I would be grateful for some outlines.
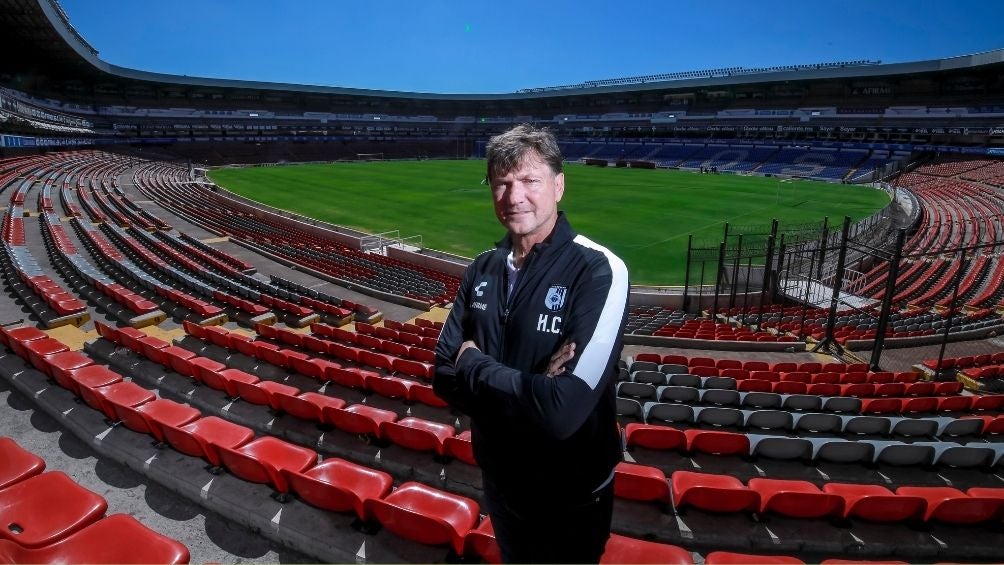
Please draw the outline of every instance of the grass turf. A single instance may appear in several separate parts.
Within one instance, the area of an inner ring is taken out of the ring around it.
[[[686,171],[600,168],[571,164],[566,167],[566,194],[560,205],[577,231],[610,248],[627,263],[633,284],[670,285],[683,283],[688,234],[704,240],[720,240],[725,220],[738,225],[768,224],[775,217],[785,224],[818,222],[828,215],[837,226],[845,214],[860,220],[889,203],[886,193],[869,188],[799,180],[784,183],[774,178],[723,175],[703,175]],[[321,164],[212,170],[211,177],[216,183],[236,193],[263,203],[325,221],[371,233],[399,230],[402,237],[421,234],[425,246],[472,258],[489,247],[505,233],[495,219],[488,188],[480,183],[484,175],[484,161],[416,161]]]

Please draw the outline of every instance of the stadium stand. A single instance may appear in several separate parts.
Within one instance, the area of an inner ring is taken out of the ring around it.
[[[470,422],[436,395],[431,383],[442,310],[456,295],[459,278],[433,268],[362,250],[353,238],[244,201],[207,182],[198,165],[399,158],[478,158],[489,135],[525,120],[549,122],[558,130],[565,159],[849,182],[882,181],[913,197],[915,217],[899,268],[887,330],[890,346],[906,345],[877,369],[848,351],[812,353],[804,346],[823,339],[829,310],[798,302],[719,308],[632,304],[616,388],[625,459],[614,472],[615,514],[603,563],[884,562],[983,562],[997,560],[1004,493],[999,477],[1004,449],[1004,361],[996,355],[1004,273],[998,247],[983,246],[960,264],[954,250],[1002,240],[1004,164],[993,152],[1001,147],[1001,53],[906,65],[911,82],[868,64],[869,88],[855,84],[858,62],[772,69],[727,69],[604,81],[499,96],[488,111],[485,101],[351,93],[336,89],[285,89],[140,73],[142,80],[93,64],[98,54],[74,31],[57,3],[0,0],[0,43],[19,46],[0,66],[0,191],[5,201],[0,262],[10,299],[1,305],[0,343],[11,353],[0,359],[0,418],[13,433],[52,435],[46,445],[73,466],[54,471],[6,437],[0,446],[0,562],[206,562],[205,546],[221,546],[225,559],[255,561],[266,544],[303,553],[275,561],[386,562],[501,562],[491,522],[484,513]],[[165,525],[186,512],[219,513],[175,542],[106,502],[127,482],[147,491],[128,503],[152,508]],[[880,309],[871,305],[836,310],[835,343],[845,345],[877,338]],[[855,292],[873,301],[883,297],[889,267],[855,264],[861,271]],[[955,338],[977,337],[942,354],[932,343],[949,324]],[[250,550],[220,539],[239,529],[259,544]],[[693,82],[711,77],[728,83],[726,96]],[[81,463],[70,437],[94,453],[94,467]],[[66,477],[102,483],[101,496]],[[167,490],[170,503],[155,499],[154,482]],[[753,351],[758,343],[775,344],[776,351]],[[777,91],[777,72],[791,82]],[[179,510],[182,499],[202,510]],[[131,472],[122,483],[112,469]]]

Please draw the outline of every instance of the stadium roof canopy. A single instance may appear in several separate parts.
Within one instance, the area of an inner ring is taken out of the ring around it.
[[[125,96],[137,102],[145,98],[164,98],[163,91],[174,92],[166,98],[189,98],[193,92],[222,93],[230,100],[296,102],[296,98],[323,99],[337,106],[386,104],[391,109],[405,101],[434,110],[444,102],[455,110],[464,108],[465,103],[496,103],[499,111],[520,111],[539,102],[550,108],[579,108],[591,106],[583,100],[628,94],[642,97],[649,105],[679,93],[721,89],[754,88],[758,85],[833,82],[927,76],[936,81],[941,77],[961,74],[1004,75],[1004,49],[977,54],[925,61],[888,64],[872,64],[866,61],[758,69],[731,69],[595,81],[574,85],[525,89],[515,93],[475,94],[419,93],[181,76],[126,68],[103,61],[96,50],[75,31],[56,0],[0,0],[0,52],[17,56],[4,56],[0,62],[0,81],[25,92],[72,98],[105,99]],[[999,79],[992,81],[995,93],[1004,91]],[[604,111],[632,110],[615,106]],[[637,111],[652,110],[638,106]]]

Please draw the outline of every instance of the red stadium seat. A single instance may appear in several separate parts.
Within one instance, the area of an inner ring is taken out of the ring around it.
[[[276,408],[298,418],[311,421],[322,422],[323,418],[322,414],[325,407],[336,408],[343,408],[346,404],[346,400],[311,391],[296,394],[292,392],[286,393],[272,389],[272,399],[277,403]]]
[[[969,412],[971,408],[974,397],[959,395],[957,396],[942,396],[937,398],[937,411],[942,412]],[[941,384],[957,384],[961,385],[961,383],[938,383]]]
[[[131,564],[155,563],[168,565],[187,564],[190,558],[189,550],[182,544],[148,528],[131,516],[124,514],[116,514],[97,521],[54,543],[35,549],[30,549],[8,541],[0,541],[0,563],[56,563]]]
[[[48,334],[34,327],[25,326],[12,329],[3,328],[1,331],[5,339],[5,344],[18,356],[26,359],[27,355],[23,345],[31,341],[49,338]]]
[[[107,508],[107,503],[102,497],[80,486],[65,474],[57,471],[39,474],[16,483],[0,491],[0,522],[5,526],[0,529],[0,539],[5,539],[27,548],[38,548],[55,542],[102,518]]]
[[[927,506],[923,518],[926,522],[934,520],[954,524],[974,524],[990,520],[996,517],[1004,505],[1004,499],[979,496],[979,490],[976,496],[972,496],[952,487],[912,487],[904,486],[896,489],[896,493],[901,495],[918,497],[927,501]]]
[[[470,465],[478,466],[474,456],[470,430],[466,430],[455,436],[449,437],[444,441],[444,446],[446,454]]]
[[[437,395],[435,393],[432,386],[418,383],[411,385],[409,390],[410,400],[434,407],[447,407],[448,403]]]
[[[883,486],[871,485],[836,483],[827,483],[822,489],[825,493],[834,494],[844,499],[843,518],[849,518],[853,517],[876,522],[896,522],[909,520],[922,516],[926,506],[926,502],[923,498],[902,494],[896,494]]]
[[[756,371],[767,371],[770,369],[770,365],[766,362],[762,361],[745,361],[743,364],[743,369],[751,372]]]
[[[625,429],[626,435],[626,442],[629,447],[635,446],[661,450],[674,450],[686,446],[687,438],[682,430],[664,426],[636,423],[628,423]]]
[[[322,381],[326,380],[326,372],[329,367],[333,369],[341,368],[340,364],[325,359],[313,358],[302,359],[298,357],[290,358],[292,370],[297,373],[306,376]]]
[[[302,472],[285,469],[281,472],[293,491],[302,499],[313,506],[337,512],[355,512],[360,519],[367,521],[375,518],[366,514],[364,502],[371,499],[383,498],[391,491],[393,480],[389,474],[341,459],[332,458],[325,460],[319,464]]]
[[[377,373],[356,368],[326,367],[325,374],[326,379],[342,386],[350,388],[365,390],[367,389],[367,380],[372,376],[379,376]]]
[[[637,564],[692,565],[694,563],[692,554],[681,547],[622,536],[612,532],[599,563],[603,565],[626,564],[626,563]]]
[[[121,375],[112,371],[108,367],[101,365],[89,365],[75,369],[69,371],[69,381],[72,385],[71,391],[77,396],[81,396],[80,390],[83,388],[95,388],[105,386],[119,382],[123,380]]]
[[[687,452],[699,452],[717,455],[749,455],[750,442],[746,435],[739,433],[691,428],[684,431],[687,442]]]
[[[231,473],[245,480],[252,482],[270,484],[280,493],[287,493],[290,489],[282,473],[283,469],[301,473],[317,463],[317,453],[313,450],[295,445],[271,436],[263,436],[236,448],[218,446],[223,464]]]
[[[142,387],[131,381],[123,381],[103,387],[81,389],[81,396],[88,405],[103,412],[111,421],[118,421],[118,414],[115,407],[120,406],[134,408],[156,399],[156,395],[148,389]]]
[[[254,437],[253,431],[249,428],[236,424],[215,416],[207,416],[182,426],[177,426],[166,424],[161,427],[167,443],[180,452],[188,455],[205,459],[217,467],[222,465],[218,447],[224,447],[234,449],[251,441]]]
[[[672,487],[674,507],[693,506],[707,511],[729,513],[744,511],[757,512],[760,507],[760,498],[758,493],[748,488],[733,476],[685,471],[674,471],[670,480]]]
[[[256,353],[256,342],[254,338],[250,336],[234,331],[229,333],[228,338],[228,349],[236,351],[246,356],[254,358]]]
[[[48,373],[58,385],[69,390],[74,390],[74,385],[71,381],[71,371],[94,364],[93,360],[89,357],[77,351],[66,351],[55,355],[51,355],[46,358]]]
[[[646,352],[642,352],[634,356],[634,361],[653,362],[651,363],[662,364],[662,358],[660,354],[656,353]]]
[[[840,384],[861,384],[867,382],[869,382],[867,373],[859,372],[839,372],[840,380]]]
[[[7,437],[0,437],[0,490],[28,478],[42,473],[46,465],[42,458],[24,449],[12,439]]]
[[[35,339],[30,341],[24,342],[21,346],[25,352],[26,358],[37,370],[41,371],[49,376],[51,376],[47,370],[47,364],[44,358],[47,356],[70,351],[68,347],[60,341],[56,339],[46,337],[42,339]]]
[[[797,558],[789,556],[735,553],[723,551],[714,551],[705,556],[705,565],[712,565],[804,565],[805,562]]]
[[[381,423],[397,420],[397,413],[363,404],[355,404],[342,408],[326,407],[322,409],[324,421],[350,434],[369,435],[376,437],[381,437]]]
[[[486,563],[493,564],[502,564],[501,551],[496,540],[490,518],[485,517],[477,527],[469,531],[465,537],[464,542],[464,551],[463,555],[472,558],[478,558]]]
[[[669,501],[669,485],[663,472],[658,468],[621,461],[615,468],[614,487],[615,496],[626,499],[645,501]]]
[[[408,380],[395,377],[385,376],[373,376],[367,379],[367,388],[376,394],[388,398],[406,399],[410,397],[410,389],[413,382]]]
[[[192,367],[194,373],[193,377],[201,382],[206,382],[207,379],[213,382],[220,382],[214,379],[217,374],[227,369],[226,365],[209,358],[203,357],[195,357],[189,361]]]
[[[141,349],[141,355],[145,357],[152,362],[163,365],[164,357],[161,351],[171,345],[171,344],[156,337],[148,335],[138,339]]]
[[[400,446],[418,451],[433,451],[439,455],[445,455],[444,441],[456,434],[456,429],[451,425],[434,422],[414,417],[406,417],[395,421],[385,420],[380,423],[380,436]]]
[[[164,366],[184,376],[195,377],[195,369],[190,362],[199,356],[192,351],[176,346],[169,346],[161,351]]]
[[[178,427],[188,424],[201,416],[200,412],[193,407],[166,399],[156,399],[133,408],[126,406],[114,405],[116,414],[119,420],[129,428],[140,433],[152,434],[159,442],[165,441],[163,426],[173,426]]]
[[[280,395],[295,396],[301,392],[297,388],[274,381],[259,381],[252,383],[236,381],[230,381],[236,392],[235,396],[239,396],[241,399],[253,404],[268,406],[271,410],[280,410],[279,403],[277,396]]]
[[[198,368],[201,382],[207,386],[216,390],[222,391],[230,398],[239,397],[238,384],[249,385],[254,385],[259,382],[259,378],[236,368],[226,368],[226,366],[204,358],[199,358],[195,361],[205,360],[216,364],[219,368],[215,369],[205,366],[207,364],[199,362],[193,364]],[[244,391],[249,393],[249,402],[260,403],[255,401],[261,399],[261,395],[250,391]]]
[[[463,553],[465,536],[479,520],[479,506],[475,500],[443,491],[415,482],[407,482],[382,499],[369,499],[364,502],[364,508],[367,514],[375,517],[386,529],[403,538],[429,545],[450,545],[458,555]]]
[[[795,518],[819,518],[843,514],[844,500],[840,496],[823,492],[815,485],[807,481],[754,478],[749,480],[749,488],[759,494],[761,502],[760,513],[773,512]]]

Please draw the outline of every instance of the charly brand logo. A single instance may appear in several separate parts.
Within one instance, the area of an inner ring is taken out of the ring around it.
[[[545,306],[552,311],[559,311],[564,305],[567,293],[567,286],[552,285],[549,289],[545,298]]]
[[[480,281],[474,288],[474,293],[476,297],[482,297],[484,293],[483,289],[487,286],[488,282],[486,281]],[[483,311],[487,311],[487,304],[484,302],[474,301],[471,306],[475,309]]]

